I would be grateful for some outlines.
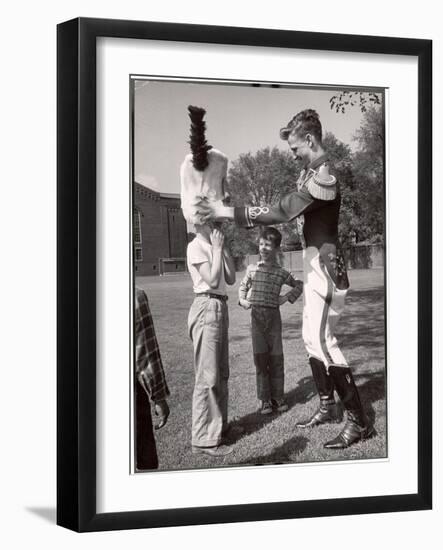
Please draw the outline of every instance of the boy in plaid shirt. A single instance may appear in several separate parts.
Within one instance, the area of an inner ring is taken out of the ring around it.
[[[137,471],[154,469],[158,468],[158,459],[152,423],[151,408],[152,402],[155,415],[158,419],[154,429],[160,429],[166,424],[169,414],[169,408],[166,398],[170,395],[166,380],[147,295],[141,288],[136,287],[134,296],[135,306],[134,324],[135,370],[134,384],[135,396],[135,433],[136,439],[135,443],[136,465]]]
[[[260,261],[247,267],[246,274],[239,287],[239,304],[245,309],[251,309],[251,327],[254,362],[256,369],[257,395],[260,402],[260,414],[271,414],[274,406],[279,413],[288,410],[288,406],[284,398],[284,361],[282,339],[281,317],[279,307],[287,301],[293,304],[303,291],[303,282],[294,278],[291,274],[280,266],[277,262],[282,236],[280,232],[273,227],[266,227],[263,231],[259,240],[259,247]],[[283,285],[288,285],[294,288],[283,295],[279,295]]]

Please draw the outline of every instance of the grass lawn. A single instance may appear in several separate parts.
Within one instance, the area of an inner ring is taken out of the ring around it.
[[[347,306],[338,328],[337,337],[353,371],[366,413],[376,429],[376,436],[344,450],[336,451],[324,449],[322,444],[337,434],[342,425],[324,425],[311,430],[295,429],[296,420],[308,418],[318,406],[318,400],[301,335],[302,311],[302,298],[293,305],[286,304],[281,308],[283,323],[283,339],[285,358],[285,390],[289,409],[286,413],[263,416],[257,412],[256,387],[250,333],[250,313],[237,306],[237,289],[243,274],[238,272],[236,284],[229,289],[230,345],[229,418],[232,425],[240,424],[246,431],[237,439],[231,441],[233,452],[223,459],[191,454],[191,403],[194,377],[192,344],[187,335],[187,316],[193,297],[189,274],[172,275],[163,277],[139,277],[136,284],[147,291],[171,395],[169,399],[171,415],[166,426],[156,433],[160,469],[169,470],[216,467],[223,465],[266,464],[381,458],[387,456],[386,429],[385,327],[384,310],[384,270],[355,270],[350,272],[351,287],[347,299]]]

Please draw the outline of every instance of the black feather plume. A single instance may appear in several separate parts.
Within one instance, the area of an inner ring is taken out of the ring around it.
[[[205,170],[209,163],[207,153],[213,147],[207,143],[205,136],[206,124],[203,119],[206,113],[205,109],[194,106],[188,106],[188,112],[191,122],[189,143],[193,157],[192,162],[195,169],[199,171]]]

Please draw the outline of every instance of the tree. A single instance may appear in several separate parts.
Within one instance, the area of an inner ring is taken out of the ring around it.
[[[379,165],[383,166],[384,147],[385,133],[384,126],[385,128],[384,114],[383,109],[372,107],[367,110],[364,115],[362,125],[356,132],[354,139],[358,144],[359,151],[365,151],[370,155],[375,157]]]
[[[329,155],[331,170],[339,182],[339,186],[341,195],[341,206],[339,224],[339,235],[340,239],[343,244],[350,244],[353,240],[354,230],[359,226],[359,222],[361,215],[361,205],[356,188],[356,184],[353,171],[353,157],[350,147],[337,139],[334,134],[327,132],[324,137],[323,144]]]
[[[276,204],[280,198],[295,188],[297,176],[299,169],[290,151],[284,152],[275,147],[271,149],[268,147],[258,151],[254,154],[250,153],[242,154],[233,163],[229,172],[227,188],[232,200],[233,205],[243,205],[260,206]],[[257,241],[259,234],[259,229],[248,229],[240,228],[231,224],[226,227],[227,237],[232,243],[232,250],[234,255],[242,255],[258,252]],[[282,224],[277,226],[283,235],[283,245],[287,249],[297,248],[299,241],[295,227],[290,224]]]
[[[384,172],[384,150],[385,144],[384,125],[384,113],[382,109],[372,107],[365,113],[361,127],[356,133],[354,138],[358,145],[358,150],[354,153],[353,165],[354,176],[358,186],[359,199],[364,207],[362,211],[360,232],[362,237],[357,240],[368,240],[372,242],[383,242],[384,228],[384,183],[385,179]]]
[[[384,226],[384,110],[379,107],[369,106],[365,108],[361,125],[355,134],[353,138],[357,145],[357,150],[353,154],[349,147],[337,141],[333,135],[326,134],[324,144],[330,155],[334,171],[340,183],[342,202],[339,225],[339,234],[343,244],[350,244],[356,242],[383,242]]]
[[[271,149],[267,147],[253,154],[251,153],[241,154],[237,160],[233,161],[228,180],[228,190],[233,198],[243,204],[250,204],[256,206],[261,206],[275,203],[281,195],[291,190],[294,186],[295,162],[290,152],[283,152],[275,147]]]
[[[225,235],[225,240],[230,244],[231,252],[234,257],[239,257],[251,254],[258,254],[258,247],[257,243],[259,235],[259,228],[244,228],[231,223],[224,223],[222,228]]]

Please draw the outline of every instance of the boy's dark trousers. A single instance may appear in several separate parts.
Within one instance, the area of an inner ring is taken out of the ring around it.
[[[254,359],[256,370],[257,396],[260,400],[265,401],[281,399],[284,394],[284,362],[282,342],[282,332],[281,317],[279,308],[272,308],[260,306],[252,306],[251,315],[251,328]]]
[[[158,468],[158,460],[156,446],[153,429],[151,411],[151,406],[149,398],[146,392],[140,383],[136,379],[135,384],[135,422],[136,444],[136,470],[149,470]]]

